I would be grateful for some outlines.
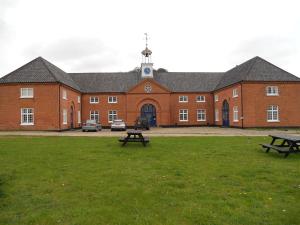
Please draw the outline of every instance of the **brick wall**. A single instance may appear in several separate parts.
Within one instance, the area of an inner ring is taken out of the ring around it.
[[[59,130],[59,123],[58,119],[59,117],[58,96],[59,84],[11,84],[9,85],[0,85],[0,130]],[[34,108],[34,125],[21,125],[21,108]],[[33,88],[34,92],[34,98],[20,98],[20,88]]]

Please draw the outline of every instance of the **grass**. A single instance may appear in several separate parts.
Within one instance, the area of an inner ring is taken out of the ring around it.
[[[300,155],[291,155],[285,159],[276,153],[263,153],[258,143],[269,142],[269,138],[259,137],[208,137],[152,138],[150,145],[145,148],[139,143],[130,143],[122,148],[115,138],[77,137],[0,137],[0,224],[27,224],[50,225],[54,224],[75,225],[95,224],[116,225],[153,225],[230,224],[258,224],[293,225],[300,224]]]

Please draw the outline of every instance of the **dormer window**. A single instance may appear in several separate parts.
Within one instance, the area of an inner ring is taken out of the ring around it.
[[[279,94],[279,90],[277,86],[270,86],[266,87],[266,95],[269,96],[278,96]]]

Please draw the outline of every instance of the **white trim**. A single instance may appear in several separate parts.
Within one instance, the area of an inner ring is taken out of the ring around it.
[[[269,105],[267,109],[267,122],[280,122],[279,117],[279,106],[277,105]],[[269,117],[269,113],[272,113],[270,114],[272,118],[270,120]],[[275,120],[274,118],[276,114],[277,118]]]
[[[80,103],[81,103],[81,96],[77,96],[77,102]]]
[[[179,101],[180,103],[184,103],[188,102],[188,96],[184,95],[183,96],[179,96]]]
[[[63,118],[63,125],[67,125],[68,123],[68,110],[67,109],[63,109],[63,114],[62,112]]]
[[[232,94],[233,98],[237,98],[238,96],[238,90],[239,89],[235,88],[232,90]]]
[[[218,122],[219,120],[219,110],[217,109],[215,109],[215,122]]]
[[[81,122],[81,111],[79,109],[77,113],[77,119],[79,125]]]
[[[197,115],[196,113],[197,119],[197,121],[201,122],[202,120],[202,122],[205,121],[206,121],[206,111],[205,109],[197,109]],[[199,119],[198,115],[202,113],[199,113],[199,111],[203,111],[205,112],[201,114],[204,114],[204,119],[205,117],[204,121],[203,119]]]
[[[108,103],[110,104],[114,104],[118,103],[118,101],[117,96],[108,96]]]
[[[100,115],[99,111],[95,110],[90,110],[90,118],[89,116],[90,120],[96,120],[98,122],[100,121]],[[93,115],[94,118],[92,118],[92,113]],[[95,117],[99,117],[96,119],[95,118]]]
[[[279,90],[278,86],[267,86],[266,89],[266,96],[279,96]]]
[[[90,104],[98,104],[99,102],[99,97],[97,96],[90,96]],[[93,98],[94,101],[92,101]],[[96,100],[97,98],[97,102]]]
[[[34,108],[25,108],[21,108],[20,113],[21,111],[21,121],[20,125],[25,126],[30,125],[28,126],[33,125],[34,125]],[[30,114],[32,118],[32,122],[27,122],[23,121],[23,115],[26,115],[28,121],[28,117]],[[23,109],[24,110],[26,109],[27,111],[26,113],[23,113]],[[33,112],[30,113],[28,112],[29,109]]]
[[[68,90],[64,89],[62,91],[62,99],[67,100],[67,91]]]
[[[108,123],[112,123],[114,120],[118,118],[118,115],[117,110],[109,110],[108,113]],[[112,120],[110,120],[110,116],[112,116]]]
[[[238,106],[234,106],[233,109],[233,122],[239,122],[238,111]]]
[[[34,89],[32,88],[20,88],[20,98],[33,98],[34,96]],[[32,95],[29,95],[29,91],[30,89],[32,93],[30,94]],[[28,95],[23,95],[24,93],[24,92]]]
[[[214,101],[217,102],[219,101],[218,95],[214,95]]]
[[[182,122],[188,122],[188,109],[179,109],[179,121]],[[186,119],[181,119],[181,115],[186,115]],[[180,112],[182,111],[187,111],[185,112]]]
[[[196,102],[206,102],[206,100],[205,95],[200,95],[196,96]],[[203,100],[202,100],[198,100],[198,97],[201,99],[202,96],[203,98]]]

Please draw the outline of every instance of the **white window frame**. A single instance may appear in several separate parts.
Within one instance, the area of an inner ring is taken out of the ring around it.
[[[67,100],[67,90],[63,89],[62,92],[62,98],[65,100]]]
[[[77,102],[80,103],[81,103],[81,96],[78,96],[77,98]]]
[[[215,95],[214,98],[215,102],[218,102],[219,100],[218,95]]]
[[[200,95],[196,97],[196,102],[205,102],[206,100],[205,96],[204,95]]]
[[[219,120],[219,110],[217,109],[215,109],[215,121],[218,122]]]
[[[97,96],[90,96],[90,104],[98,104],[99,102],[99,97]]]
[[[266,95],[269,96],[279,96],[279,90],[278,86],[267,86],[266,89]]]
[[[204,109],[198,109],[197,112],[197,121],[206,121],[206,110]]]
[[[99,111],[95,110],[91,110],[90,113],[90,120],[96,120],[96,122],[99,122],[100,120],[100,116]]]
[[[112,104],[116,104],[117,102],[117,96],[108,96],[108,103]]]
[[[269,105],[267,109],[267,122],[280,122],[279,117],[279,106],[277,105]]]
[[[68,123],[68,110],[67,109],[63,109],[63,125],[67,125]]]
[[[238,112],[238,106],[234,106],[233,109],[233,122],[238,122],[239,121]]]
[[[82,123],[81,122],[81,111],[78,111],[77,116],[78,124]]]
[[[179,121],[183,122],[187,122],[188,120],[188,109],[180,109],[179,112]]]
[[[33,88],[21,88],[20,91],[20,98],[33,98],[34,96],[34,92]]]
[[[118,115],[116,110],[109,110],[108,113],[108,122],[111,123],[116,119],[118,118]]]
[[[179,102],[182,102],[180,103],[184,102],[188,102],[188,96],[184,95],[185,96],[179,96]]]
[[[233,98],[239,97],[238,96],[238,89],[236,88],[234,88],[232,92]]]
[[[34,108],[21,108],[21,125],[34,125]],[[32,118],[32,121],[29,122],[29,118]],[[31,110],[31,112],[28,111]],[[26,116],[25,118],[23,117]]]

